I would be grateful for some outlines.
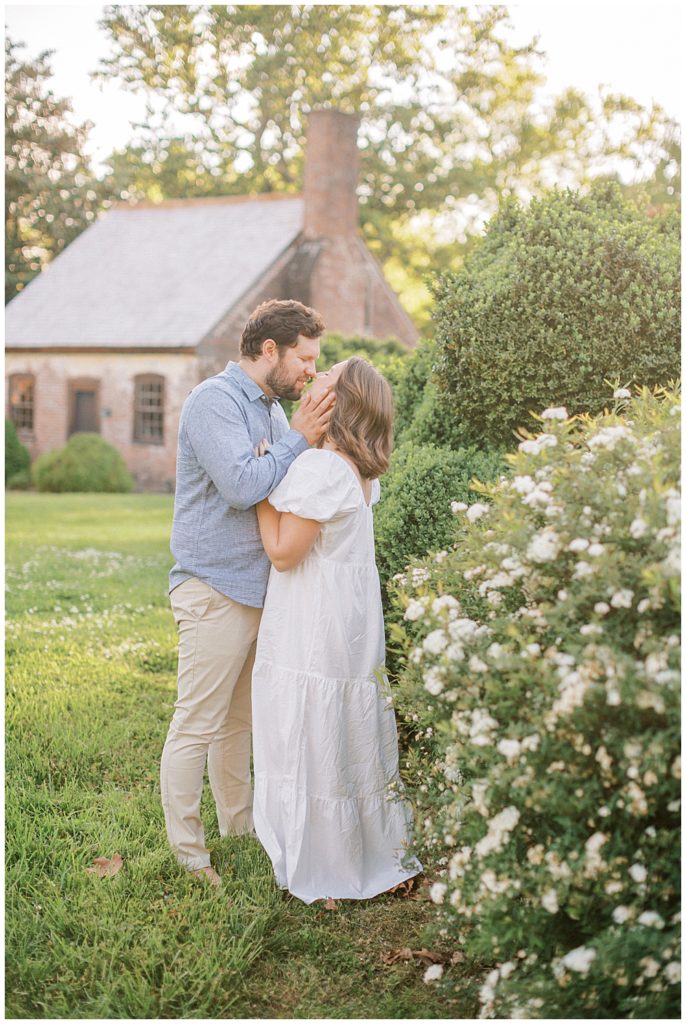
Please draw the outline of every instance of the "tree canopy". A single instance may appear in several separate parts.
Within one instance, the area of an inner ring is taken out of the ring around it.
[[[543,79],[536,39],[520,47],[508,41],[508,13],[503,6],[315,5],[170,5],[107,6],[101,24],[112,42],[112,56],[102,62],[96,74],[148,97],[148,119],[135,144],[112,157],[110,186],[116,190],[127,180],[130,194],[149,197],[299,190],[301,182],[307,114],[318,107],[331,106],[361,114],[361,224],[367,241],[398,285],[425,272],[430,265],[448,266],[459,253],[456,234],[461,241],[495,209],[501,195],[529,195],[551,184],[583,185],[595,176],[613,174],[619,160],[627,171],[673,165],[669,149],[676,127],[657,105],[648,110],[629,98],[605,93],[592,100],[571,88],[544,106],[536,96]],[[651,191],[653,202],[668,197],[668,177]],[[170,132],[170,114],[188,130]]]
[[[5,62],[5,247],[6,273],[5,302],[9,301],[59,252],[93,220],[104,197],[103,186],[91,174],[83,149],[89,125],[73,124],[70,100],[56,97],[46,85],[52,73],[49,62],[50,51],[43,52],[35,59],[24,58],[21,52],[23,45],[6,38]]]

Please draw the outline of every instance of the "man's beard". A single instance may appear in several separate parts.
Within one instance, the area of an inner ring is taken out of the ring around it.
[[[298,389],[295,382],[287,376],[282,365],[280,359],[276,367],[267,374],[265,380],[266,384],[278,398],[295,401],[299,401],[302,396],[303,388]]]

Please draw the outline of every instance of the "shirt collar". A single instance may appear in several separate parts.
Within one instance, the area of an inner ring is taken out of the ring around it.
[[[259,400],[270,406],[278,402],[278,398],[271,398],[267,396],[263,390],[237,363],[230,361],[225,368],[225,373],[231,378],[235,379],[248,399],[252,402]]]

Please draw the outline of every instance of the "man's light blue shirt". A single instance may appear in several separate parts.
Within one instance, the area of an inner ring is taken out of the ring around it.
[[[170,573],[170,590],[194,576],[235,601],[254,607],[263,607],[270,565],[263,547],[254,506],[276,487],[297,455],[309,448],[305,436],[289,427],[286,415],[276,399],[268,399],[261,387],[236,364],[230,361],[224,371],[196,386],[185,400],[180,419],[177,454],[176,483],[171,549],[176,562]],[[265,437],[271,446],[265,456],[257,457],[254,451]]]

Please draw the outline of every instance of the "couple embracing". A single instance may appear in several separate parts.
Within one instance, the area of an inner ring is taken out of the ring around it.
[[[319,375],[315,370],[324,324],[317,312],[297,302],[270,300],[253,311],[242,334],[239,361],[195,387],[184,404],[179,427],[176,490],[171,546],[176,562],[170,573],[170,599],[179,634],[178,699],[161,759],[161,792],[169,841],[181,865],[215,885],[221,884],[205,845],[200,804],[206,762],[222,836],[255,832],[271,859],[277,884],[308,904],[324,898],[368,899],[419,873],[422,865],[405,857],[411,820],[408,805],[388,790],[398,779],[398,751],[395,720],[383,671],[385,647],[379,580],[374,558],[373,506],[379,497],[378,477],[386,471],[392,444],[393,401],[388,383],[368,362],[354,357]],[[301,399],[290,426],[277,399]],[[250,772],[251,724],[253,736],[254,798]]]

